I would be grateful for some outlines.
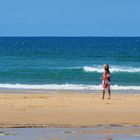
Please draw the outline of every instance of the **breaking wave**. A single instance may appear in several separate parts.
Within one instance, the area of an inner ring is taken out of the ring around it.
[[[5,89],[27,89],[38,90],[36,89],[45,90],[90,90],[88,91],[96,90],[100,90],[102,89],[101,85],[92,85],[76,84],[60,84],[62,85],[56,84],[52,84],[36,85],[20,84],[0,84],[0,88]],[[140,90],[140,86],[126,86],[116,85],[112,85],[111,88],[113,90]]]
[[[110,72],[114,73],[115,72],[126,72],[133,73],[140,72],[140,68],[138,67],[125,67],[121,66],[123,67],[119,66],[113,66],[110,68]],[[104,71],[103,68],[104,67],[98,67],[84,66],[84,68],[83,68],[85,72],[95,72],[102,73]]]

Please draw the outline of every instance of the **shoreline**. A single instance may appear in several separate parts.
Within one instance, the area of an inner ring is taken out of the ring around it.
[[[30,124],[0,124],[0,129],[5,128],[91,128],[104,127],[108,128],[110,127],[119,128],[123,128],[132,127],[139,128],[140,126],[140,124],[105,124],[101,125],[103,124],[95,125],[84,125],[86,126],[80,125],[64,124],[32,124],[28,123]]]
[[[0,94],[70,94],[68,93],[77,94],[102,94],[102,90],[92,90],[94,91],[90,90],[66,90],[62,89],[56,90],[40,89],[0,89]],[[138,90],[111,90],[111,94],[112,93],[116,95],[132,95],[130,94],[136,95],[140,95],[140,91]],[[107,94],[107,91],[106,92]]]
[[[39,91],[35,92],[31,90],[29,94],[23,91],[20,94],[16,93],[10,93],[10,90],[3,94],[0,90],[0,108],[1,112],[0,117],[0,128],[43,128],[50,127],[57,128],[55,127],[64,128],[70,128],[74,127],[79,128],[87,128],[99,126],[140,126],[140,94],[113,94],[111,100],[108,100],[106,95],[106,99],[104,100],[101,99],[101,94],[97,93],[92,94],[90,93],[73,93],[69,92],[65,93],[61,92],[55,93],[47,92],[46,94]]]

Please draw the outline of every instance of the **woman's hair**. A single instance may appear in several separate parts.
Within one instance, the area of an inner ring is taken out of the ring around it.
[[[110,73],[109,69],[109,65],[108,64],[104,64],[104,68],[106,65],[107,67],[106,71],[109,73]]]

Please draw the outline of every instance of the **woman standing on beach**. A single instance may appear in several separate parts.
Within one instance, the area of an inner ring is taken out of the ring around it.
[[[104,64],[104,72],[102,76],[102,82],[103,94],[102,99],[104,99],[105,95],[105,90],[107,89],[108,90],[109,98],[108,99],[112,98],[111,97],[111,93],[110,88],[111,82],[110,84],[111,75],[109,69],[109,65],[108,64]]]

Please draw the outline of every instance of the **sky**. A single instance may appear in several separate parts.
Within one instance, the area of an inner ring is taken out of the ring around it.
[[[140,0],[0,0],[0,36],[140,36]]]

